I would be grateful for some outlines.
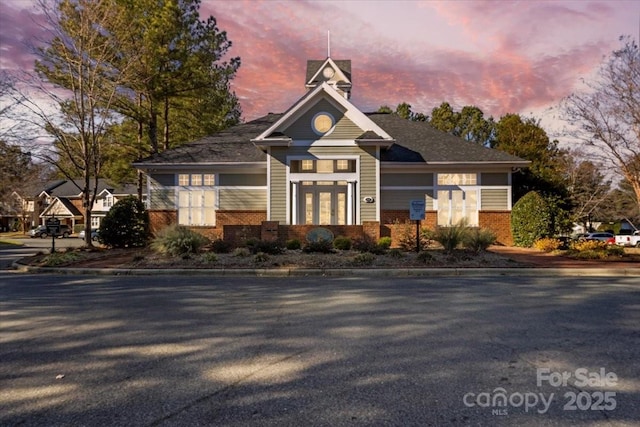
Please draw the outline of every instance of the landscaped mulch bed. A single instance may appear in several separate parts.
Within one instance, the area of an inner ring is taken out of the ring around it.
[[[430,255],[420,257],[414,252],[403,252],[400,259],[389,254],[365,256],[356,251],[338,251],[332,254],[316,253],[304,253],[300,250],[288,250],[278,255],[267,255],[266,260],[257,259],[255,255],[237,256],[231,254],[215,254],[215,261],[211,260],[207,254],[199,254],[186,257],[171,257],[158,254],[148,249],[103,249],[92,251],[77,251],[81,257],[58,265],[67,267],[145,269],[188,268],[279,268],[287,267],[308,268],[396,268],[419,267],[471,268],[486,267],[521,267],[525,266],[505,256],[491,252],[474,253],[462,250],[449,254],[437,249],[426,251]],[[32,266],[46,266],[46,254],[23,260]]]
[[[604,260],[579,260],[564,256],[560,253],[545,253],[533,249],[498,246],[493,246],[488,251],[477,254],[466,250],[457,250],[450,254],[440,249],[428,249],[426,258],[413,252],[402,252],[400,259],[388,253],[381,255],[364,255],[356,251],[338,251],[332,254],[314,253],[305,253],[300,250],[288,250],[278,255],[267,255],[266,259],[257,259],[255,255],[237,256],[231,253],[225,254],[215,254],[215,260],[210,259],[212,254],[199,254],[186,257],[172,257],[158,254],[148,249],[105,249],[97,248],[90,251],[82,249],[71,251],[75,254],[66,263],[62,252],[63,261],[56,266],[64,267],[146,269],[191,268],[195,269],[264,268],[427,268],[519,268],[527,267],[550,268],[640,268],[640,249],[626,249],[625,257],[614,257]],[[47,266],[47,254],[41,254],[22,261],[33,266]]]

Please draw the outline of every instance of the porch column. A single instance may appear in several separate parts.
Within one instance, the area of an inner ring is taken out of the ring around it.
[[[291,181],[291,198],[292,202],[291,211],[291,225],[297,225],[298,211],[298,191],[299,181]]]
[[[353,225],[354,200],[353,199],[354,191],[354,187],[355,181],[348,181],[347,184],[347,225]]]

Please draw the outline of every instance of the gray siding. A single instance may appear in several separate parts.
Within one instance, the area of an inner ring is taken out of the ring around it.
[[[361,151],[365,152],[361,155],[360,170],[360,201],[365,197],[370,196],[375,198],[375,203],[361,203],[361,221],[373,221],[377,220],[376,215],[377,207],[380,202],[376,197],[377,194],[378,184],[376,168],[376,147],[363,147]]]
[[[381,193],[381,202],[382,210],[405,210],[409,211],[409,205],[411,200],[425,199],[426,205],[426,210],[433,210],[433,191],[417,190],[383,190]]]
[[[270,214],[270,220],[286,223],[286,215],[287,211],[286,200],[286,189],[288,184],[286,181],[286,154],[288,150],[285,148],[273,147],[271,150],[272,154],[271,163],[271,173],[269,178],[270,192],[269,196],[271,205]]]
[[[481,191],[481,210],[508,210],[508,189],[490,189],[483,188]]]
[[[219,191],[219,210],[267,210],[267,190],[251,189],[227,189],[221,188]]]
[[[152,181],[159,185],[164,186],[174,186],[175,184],[175,174],[151,174],[150,177]]]
[[[218,186],[267,186],[267,179],[266,174],[220,174],[219,179]]]
[[[508,185],[508,173],[481,173],[481,185],[486,186],[504,186]]]
[[[354,139],[365,132],[357,126],[339,110],[326,100],[321,100],[308,111],[302,115],[299,119],[282,132],[295,140],[339,139]],[[328,135],[320,136],[313,131],[312,126],[312,120],[315,114],[322,111],[328,112],[334,117],[336,124],[334,131]]]
[[[358,184],[360,188],[360,199],[370,196],[376,198],[377,190],[375,147],[352,147],[343,146],[339,147],[294,147],[286,148],[274,147],[270,150],[272,155],[270,180],[271,192],[271,209],[270,220],[285,222],[287,210],[286,199],[286,169],[285,165],[287,156],[322,155],[326,156],[355,155],[360,156],[360,175]],[[361,203],[361,221],[376,220],[376,211],[378,200],[373,203]]]
[[[162,175],[150,175],[150,187],[149,210],[171,210],[176,209],[174,185],[174,174],[164,174]]]
[[[381,186],[433,186],[433,173],[385,173],[381,175]]]

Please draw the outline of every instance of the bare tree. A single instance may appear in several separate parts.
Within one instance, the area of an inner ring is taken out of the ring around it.
[[[586,90],[573,94],[564,100],[563,105],[564,118],[572,125],[571,135],[580,140],[586,149],[582,152],[584,156],[600,162],[609,170],[622,176],[632,187],[636,197],[636,201],[640,207],[640,140],[640,52],[636,43],[629,37],[621,37],[622,48],[612,53],[603,63],[595,79],[585,82]]]
[[[611,181],[604,176],[597,165],[587,160],[583,161],[574,160],[578,157],[570,153],[566,157],[565,155],[563,168],[566,176],[567,192],[568,199],[571,203],[571,219],[576,222],[584,225],[586,229],[590,219],[604,219],[605,215],[603,213],[606,202],[611,194]]]
[[[105,30],[116,23],[124,28],[129,24],[125,16],[116,14],[123,9],[114,7],[111,0],[97,2],[89,0],[62,0],[51,2],[40,0],[39,6],[46,19],[46,26],[52,38],[42,47],[36,48],[37,60],[35,65],[38,80],[30,82],[32,88],[35,82],[37,95],[15,97],[16,101],[30,112],[28,123],[46,132],[54,141],[49,144],[42,144],[32,149],[32,155],[52,165],[63,175],[71,180],[82,178],[81,184],[76,184],[83,197],[85,230],[91,229],[91,215],[101,171],[104,144],[109,143],[106,129],[119,118],[112,115],[111,107],[119,86],[119,76],[124,72],[111,66],[115,61],[119,51],[113,40]],[[86,233],[86,246],[92,246],[91,233]]]

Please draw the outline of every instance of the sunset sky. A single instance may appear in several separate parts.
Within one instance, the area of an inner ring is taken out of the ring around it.
[[[352,102],[364,111],[372,111],[384,104],[394,107],[401,102],[408,102],[416,112],[428,113],[445,100],[458,109],[465,105],[475,105],[496,118],[511,112],[552,120],[551,108],[580,85],[581,78],[590,76],[604,57],[620,46],[619,35],[630,35],[637,40],[640,29],[640,1],[623,0],[617,1],[505,1],[306,1],[202,0],[201,19],[213,15],[233,43],[230,55],[241,57],[242,64],[232,87],[240,98],[244,120],[250,120],[270,112],[282,112],[304,93],[306,59],[324,59],[327,55],[327,31],[331,32],[331,58],[336,59],[352,59]],[[33,19],[33,2],[28,0],[2,0],[0,7],[0,67],[4,69],[30,69],[34,63],[24,44],[39,33]]]

